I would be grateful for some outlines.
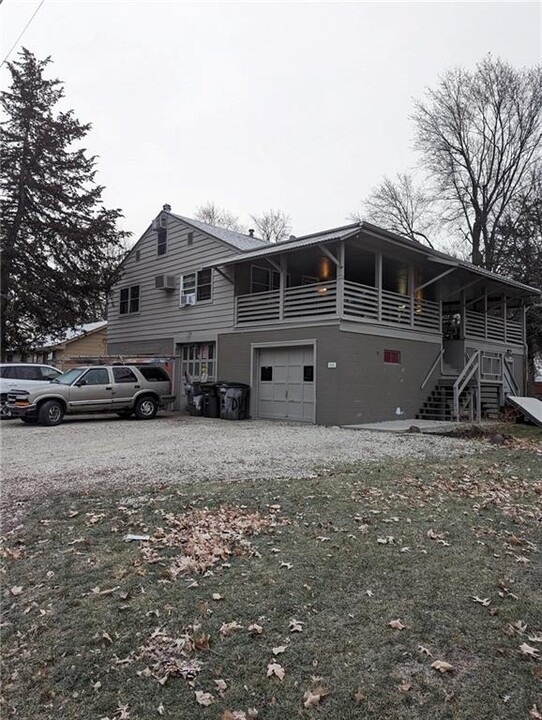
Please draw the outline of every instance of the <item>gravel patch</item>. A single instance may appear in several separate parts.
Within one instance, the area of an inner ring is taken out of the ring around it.
[[[105,488],[157,484],[180,484],[184,482],[308,477],[355,462],[379,461],[386,458],[410,458],[429,459],[480,452],[480,443],[461,439],[415,434],[396,434],[267,421],[233,422],[170,414],[145,422],[108,417],[68,418],[56,428],[25,425],[17,420],[2,422],[0,428],[2,455],[2,492],[4,505],[65,489],[84,490],[101,486]]]

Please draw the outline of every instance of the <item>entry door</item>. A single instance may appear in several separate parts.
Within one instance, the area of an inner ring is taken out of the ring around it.
[[[259,350],[258,375],[258,417],[272,419],[284,419],[309,422],[315,422],[315,392],[314,351],[312,346],[302,347],[263,348]]]

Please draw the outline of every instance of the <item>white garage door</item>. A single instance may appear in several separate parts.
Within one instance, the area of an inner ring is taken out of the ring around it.
[[[302,347],[261,348],[258,352],[257,380],[258,384],[258,417],[272,419],[284,419],[309,422],[315,422],[315,413],[314,350],[312,346]]]

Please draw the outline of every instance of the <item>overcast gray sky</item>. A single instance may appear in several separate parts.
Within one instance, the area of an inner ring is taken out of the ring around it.
[[[46,0],[20,43],[42,58],[51,54],[50,75],[64,80],[67,102],[81,121],[94,124],[86,142],[89,150],[99,155],[99,181],[106,186],[105,204],[124,209],[125,225],[137,238],[166,201],[175,212],[191,216],[197,207],[210,199],[236,214],[249,226],[248,214],[274,207],[291,214],[295,235],[341,225],[384,174],[392,175],[414,166],[412,99],[421,97],[425,87],[435,85],[439,74],[456,64],[470,68],[489,51],[518,66],[533,65],[541,59],[541,6],[539,2],[481,2],[237,3]],[[3,58],[40,1],[5,0],[0,7]],[[3,88],[9,80],[5,65],[0,72]]]

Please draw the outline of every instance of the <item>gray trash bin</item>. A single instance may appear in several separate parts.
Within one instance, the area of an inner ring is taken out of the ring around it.
[[[220,417],[224,419],[233,420],[243,420],[249,418],[249,406],[250,386],[242,383],[230,382],[220,382],[216,384],[220,401]]]

